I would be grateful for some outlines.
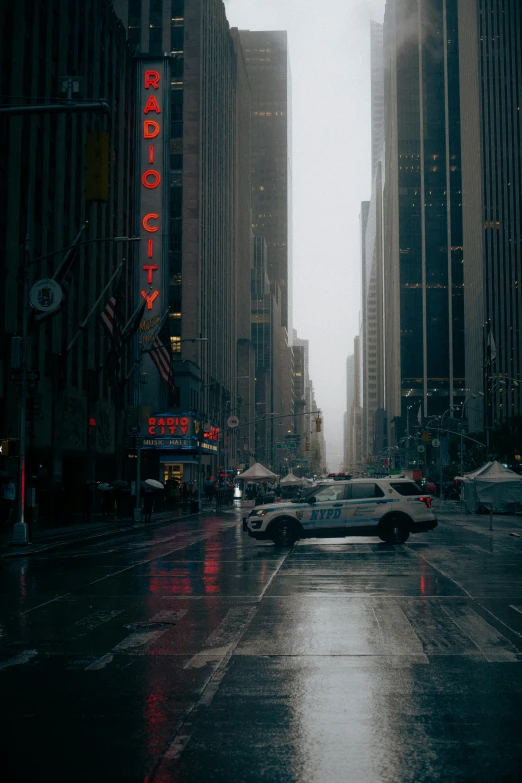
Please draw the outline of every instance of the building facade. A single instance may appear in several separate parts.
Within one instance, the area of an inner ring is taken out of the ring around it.
[[[362,293],[362,417],[362,448],[364,460],[380,458],[386,446],[386,439],[384,407],[384,353],[383,250],[383,201],[384,183],[383,178],[384,156],[384,80],[383,57],[383,25],[371,22],[371,127],[372,149],[372,185],[370,201],[361,203]]]
[[[422,403],[422,415],[441,414],[463,400],[465,385],[463,249],[458,24],[457,5],[446,0],[391,0],[387,3],[384,24],[385,103],[384,289],[385,313],[385,390],[389,443],[393,447],[405,430],[406,410],[413,398]]]
[[[250,91],[238,35],[228,27],[223,0],[151,0],[147,3],[130,0],[120,4],[139,65],[137,89],[141,115],[137,127],[141,150],[138,204],[141,222],[141,259],[135,297],[147,299],[146,317],[153,327],[167,317],[169,347],[175,372],[174,384],[162,383],[149,352],[144,352],[142,368],[148,383],[140,389],[140,404],[146,417],[152,421],[142,447],[149,475],[195,483],[223,469],[248,464],[253,448],[253,427],[237,432],[227,428],[227,419],[251,409],[254,398],[253,353],[250,341],[250,277],[252,261],[250,230]],[[147,347],[156,333],[143,325],[142,347]],[[174,430],[158,431],[158,420],[175,419]]]
[[[522,272],[522,177],[520,163],[522,144],[522,126],[520,112],[522,101],[522,66],[520,56],[522,44],[522,10],[517,0],[459,0],[459,35],[462,43],[460,57],[462,147],[462,164],[464,268],[466,323],[466,385],[468,393],[477,395],[465,408],[470,428],[475,432],[521,413],[521,393],[522,351],[519,318],[522,306],[520,281]]]
[[[266,32],[242,30],[238,33],[243,47],[250,85],[252,102],[252,224],[254,234],[264,236],[267,244],[268,272],[270,281],[277,283],[281,291],[282,313],[282,325],[287,329],[290,341],[292,337],[292,310],[291,175],[291,84],[287,33],[283,31]]]
[[[353,435],[351,427],[351,414],[354,397],[354,355],[352,354],[346,359],[346,412],[344,418],[344,468],[347,472],[351,469],[353,462],[353,457],[352,453],[353,447]]]
[[[136,246],[114,238],[135,236],[134,171],[135,74],[123,27],[107,0],[50,0],[46,3],[1,4],[0,10],[2,104],[32,107],[29,114],[1,118],[0,137],[2,145],[0,207],[0,264],[4,281],[1,332],[0,428],[2,438],[11,439],[15,450],[20,437],[20,396],[12,372],[18,361],[10,339],[22,332],[22,264],[27,260],[29,283],[56,277],[63,294],[62,307],[44,319],[33,310],[28,320],[30,347],[26,354],[30,378],[25,434],[28,483],[35,486],[40,522],[70,520],[75,512],[89,513],[93,496],[87,492],[87,481],[112,480],[123,473],[123,412],[129,399],[125,378],[134,358],[123,348],[109,367],[110,342],[100,322],[100,313],[120,280],[118,317],[123,324],[131,316]],[[17,457],[2,454],[9,472],[17,473]],[[93,106],[95,101],[105,101],[105,113]],[[113,288],[109,283],[119,269]],[[77,250],[67,249],[77,241]]]

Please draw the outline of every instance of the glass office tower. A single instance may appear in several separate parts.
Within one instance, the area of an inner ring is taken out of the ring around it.
[[[404,431],[408,406],[421,405],[421,415],[441,414],[460,401],[464,392],[464,314],[460,116],[459,109],[459,62],[457,4],[443,0],[390,0],[387,4],[384,24],[386,145],[385,154],[384,243],[385,351],[385,387],[389,442],[393,445]]]

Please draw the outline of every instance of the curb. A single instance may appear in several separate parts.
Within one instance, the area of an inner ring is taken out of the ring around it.
[[[92,541],[115,538],[121,535],[137,532],[164,524],[178,522],[210,513],[207,509],[202,511],[184,515],[175,518],[161,519],[154,520],[149,523],[131,523],[122,528],[106,530],[95,534],[84,536],[72,536],[65,539],[53,542],[43,545],[36,545],[36,547],[31,543],[23,549],[13,549],[13,551],[9,551],[0,556],[0,560],[22,557],[26,557],[44,552],[53,550],[70,545]]]

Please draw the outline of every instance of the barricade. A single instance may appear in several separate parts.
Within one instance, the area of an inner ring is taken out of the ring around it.
[[[234,503],[234,488],[223,488],[217,490],[215,494],[216,504],[216,512],[224,508],[232,507]]]

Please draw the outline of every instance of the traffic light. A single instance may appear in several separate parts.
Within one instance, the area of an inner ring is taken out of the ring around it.
[[[321,432],[322,421],[319,415],[316,419],[316,432]]]
[[[423,431],[422,434],[422,441],[426,443],[430,443],[432,439],[432,435],[431,433],[427,431]]]
[[[307,451],[310,449],[310,444],[309,440],[305,439],[304,446],[304,450]]]

